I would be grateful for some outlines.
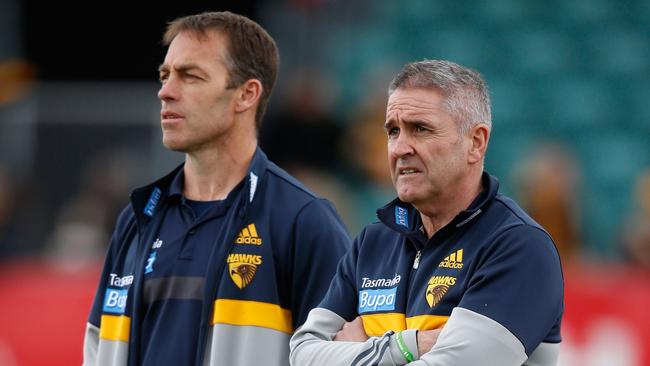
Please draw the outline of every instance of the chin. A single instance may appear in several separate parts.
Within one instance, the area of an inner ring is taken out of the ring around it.
[[[412,203],[416,198],[413,192],[399,192],[399,190],[397,194],[399,199],[403,202],[408,203]]]
[[[163,144],[168,150],[180,152],[185,152],[186,150],[186,146],[182,143],[178,141],[170,140],[163,139]]]

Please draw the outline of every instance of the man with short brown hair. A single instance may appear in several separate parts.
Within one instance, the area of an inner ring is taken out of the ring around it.
[[[118,219],[87,326],[84,351],[84,365],[288,365],[289,337],[324,294],[338,262],[349,242],[345,228],[331,203],[317,197],[300,183],[267,159],[257,144],[258,130],[276,78],[279,54],[274,41],[259,25],[245,17],[227,12],[216,12],[183,17],[170,23],[163,39],[168,48],[160,73],[161,124],[164,144],[168,149],[185,153],[185,163],[160,180],[134,191],[130,202]]]

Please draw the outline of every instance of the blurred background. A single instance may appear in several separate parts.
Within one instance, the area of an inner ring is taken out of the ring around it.
[[[165,151],[160,141],[157,69],[166,52],[159,42],[167,20],[207,10],[229,10],[247,15],[262,24],[277,41],[281,55],[281,71],[259,139],[268,156],[336,205],[353,236],[365,225],[375,220],[375,210],[394,197],[387,166],[383,125],[388,83],[404,63],[427,58],[447,59],[481,71],[491,90],[494,126],[485,168],[500,178],[502,191],[514,198],[554,236],[565,266],[566,302],[561,365],[650,365],[650,82],[650,2],[643,0],[491,1],[371,0],[197,1],[140,9],[124,1],[67,4],[32,0],[0,0],[0,365],[79,365],[85,321],[113,225],[131,190],[164,174],[184,159],[182,155]]]

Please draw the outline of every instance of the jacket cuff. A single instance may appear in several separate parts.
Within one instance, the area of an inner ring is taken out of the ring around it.
[[[414,360],[419,360],[419,354],[417,344],[417,329],[408,329],[401,332],[402,338],[407,348],[414,358]],[[389,347],[392,358],[397,365],[404,365],[408,363],[408,362],[402,353],[398,345],[396,337],[396,332],[390,336],[390,340]]]

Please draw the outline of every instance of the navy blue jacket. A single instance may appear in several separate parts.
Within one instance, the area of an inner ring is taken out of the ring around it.
[[[214,248],[209,259],[210,264],[198,290],[203,301],[196,359],[196,365],[215,364],[252,365],[261,363],[269,365],[288,365],[288,341],[294,329],[304,321],[310,309],[316,306],[325,292],[335,270],[337,261],[349,247],[349,238],[344,226],[332,205],[325,200],[318,198],[300,183],[267,159],[259,148],[254,156],[243,184],[222,222],[220,229],[214,233]],[[165,331],[165,323],[153,330],[141,329],[144,285],[143,275],[166,209],[170,185],[182,165],[165,177],[132,193],[131,203],[120,215],[109,249],[99,286],[90,315],[86,333],[84,364],[133,365],[138,363],[139,342],[142,332]],[[187,285],[196,284],[193,278],[174,277],[161,301],[176,300],[198,295],[188,293]],[[169,364],[186,364],[185,360],[169,360]],[[175,335],[180,343],[187,340],[182,335]],[[171,323],[184,319],[167,319]]]
[[[292,340],[297,350],[295,360],[317,360],[330,350],[333,359],[342,359],[334,341],[332,346],[318,343],[315,339],[327,339],[327,334],[337,327],[327,328],[328,322],[338,326],[340,317],[349,322],[360,315],[368,336],[386,337],[386,347],[392,344],[391,332],[409,329],[429,330],[443,327],[456,309],[463,309],[464,319],[468,319],[467,314],[486,323],[498,324],[507,330],[521,349],[520,360],[530,357],[540,344],[557,344],[561,341],[560,328],[563,311],[563,281],[559,255],[548,233],[534,221],[512,200],[498,193],[498,180],[484,172],[482,179],[483,190],[469,207],[428,239],[422,229],[420,214],[414,207],[397,199],[378,211],[379,222],[367,226],[355,240],[351,249],[342,260],[326,296],[317,309],[310,316],[304,330]],[[378,359],[389,354],[380,349],[381,342],[369,341],[367,346],[350,349],[349,359],[357,361],[376,353]],[[314,348],[303,347],[305,352],[301,353],[299,347],[314,343]],[[462,343],[452,342],[453,347],[464,347]],[[451,328],[442,333],[452,335]]]

